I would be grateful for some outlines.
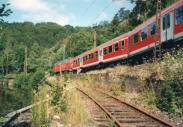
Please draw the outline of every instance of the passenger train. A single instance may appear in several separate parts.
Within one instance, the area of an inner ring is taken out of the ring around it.
[[[175,42],[183,39],[183,0],[179,0],[181,1],[176,2],[161,12],[161,23],[158,23],[158,25],[161,24],[161,28],[157,37],[157,39],[155,39],[156,19],[156,16],[153,17],[149,19],[137,27],[133,30],[120,36],[113,39],[97,47],[83,53],[73,58],[71,58],[58,62],[54,65],[54,70],[55,72],[66,71],[72,71],[80,69],[83,69],[99,65],[100,64],[104,64],[120,60],[125,60],[128,58],[132,58],[137,55],[148,52],[148,51],[153,50],[153,49],[155,45],[155,41],[159,42],[159,36],[161,36],[161,41],[164,45],[170,41],[172,42],[170,43],[175,43]]]

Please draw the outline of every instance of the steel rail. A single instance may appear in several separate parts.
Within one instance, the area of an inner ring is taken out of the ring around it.
[[[76,87],[77,90],[81,92],[89,98],[96,104],[107,114],[109,118],[114,120],[116,124],[120,127],[127,127],[125,125],[120,123],[120,121],[115,118],[108,110],[107,112],[107,109],[98,102],[98,101],[91,97],[89,95],[79,88]]]
[[[125,101],[120,98],[117,97],[105,92],[102,92],[102,93],[107,95],[115,99],[116,100],[117,100],[124,104],[133,108],[146,115],[157,121],[158,121],[163,124],[170,127],[176,127],[176,126],[169,122],[159,118],[153,114],[149,112],[148,112],[141,108],[135,105],[131,104],[130,103]]]

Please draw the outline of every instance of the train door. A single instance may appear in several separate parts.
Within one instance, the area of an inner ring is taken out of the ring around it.
[[[84,66],[83,65],[83,59],[82,58],[84,57],[80,57],[80,67]]]
[[[103,49],[100,49],[99,52],[99,62],[102,62],[103,58]]]
[[[174,23],[173,18],[173,11],[169,12],[162,16],[162,18],[161,23],[162,21],[161,26],[161,41],[163,42],[173,39],[173,25],[174,27],[173,23],[174,25],[173,21]]]

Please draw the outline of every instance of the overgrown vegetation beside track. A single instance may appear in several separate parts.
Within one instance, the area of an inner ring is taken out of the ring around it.
[[[161,110],[166,111],[170,113],[174,113],[178,115],[179,116],[183,116],[183,75],[183,59],[182,52],[183,54],[183,49],[177,50],[174,49],[174,50],[165,54],[163,59],[161,62],[153,63],[152,66],[152,71],[154,65],[154,69],[153,73],[156,74],[155,76],[156,80],[162,80],[161,86],[162,88],[160,97],[157,98],[157,105]],[[157,69],[159,68],[160,70]],[[159,71],[160,73],[158,73]],[[156,64],[158,65],[155,65]],[[158,75],[159,74],[159,77]]]
[[[48,117],[49,125],[52,126],[56,126],[56,123],[60,125],[67,126],[84,126],[87,124],[92,123],[92,120],[90,119],[83,106],[81,97],[80,96],[76,91],[74,87],[71,82],[70,84],[70,78],[69,74],[64,73],[62,76],[58,76],[50,77],[47,78],[47,81],[51,84],[50,89],[49,95],[52,99],[50,104],[49,105],[49,119]],[[58,117],[58,120],[55,120],[56,117]]]
[[[168,52],[164,54],[163,59],[153,62],[146,61],[144,64],[135,66],[121,65],[111,68],[109,67],[105,69],[101,70],[96,70],[85,73],[87,74],[82,74],[76,78],[75,77],[73,82],[77,84],[91,94],[93,89],[99,89],[104,90],[110,92],[115,96],[119,96],[131,102],[141,106],[151,111],[155,114],[161,110],[166,118],[167,113],[171,120],[180,123],[178,124],[183,124],[183,122],[181,119],[183,116],[183,94],[182,96],[183,90],[183,81],[182,77],[183,73],[183,55],[182,57],[183,50],[182,48],[178,49]],[[160,115],[162,114],[157,114]]]

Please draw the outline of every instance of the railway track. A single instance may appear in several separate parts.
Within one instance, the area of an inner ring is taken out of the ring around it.
[[[95,116],[94,120],[98,123],[98,126],[103,127],[111,126],[111,125],[115,127],[174,127],[176,126],[166,121],[161,119],[154,115],[149,113],[146,111],[140,108],[122,100],[114,96],[103,92],[95,91],[93,92],[95,96],[92,95],[92,97],[82,90],[78,88],[77,89],[78,91],[89,98],[93,103],[92,105],[95,104],[94,108],[92,112]]]

